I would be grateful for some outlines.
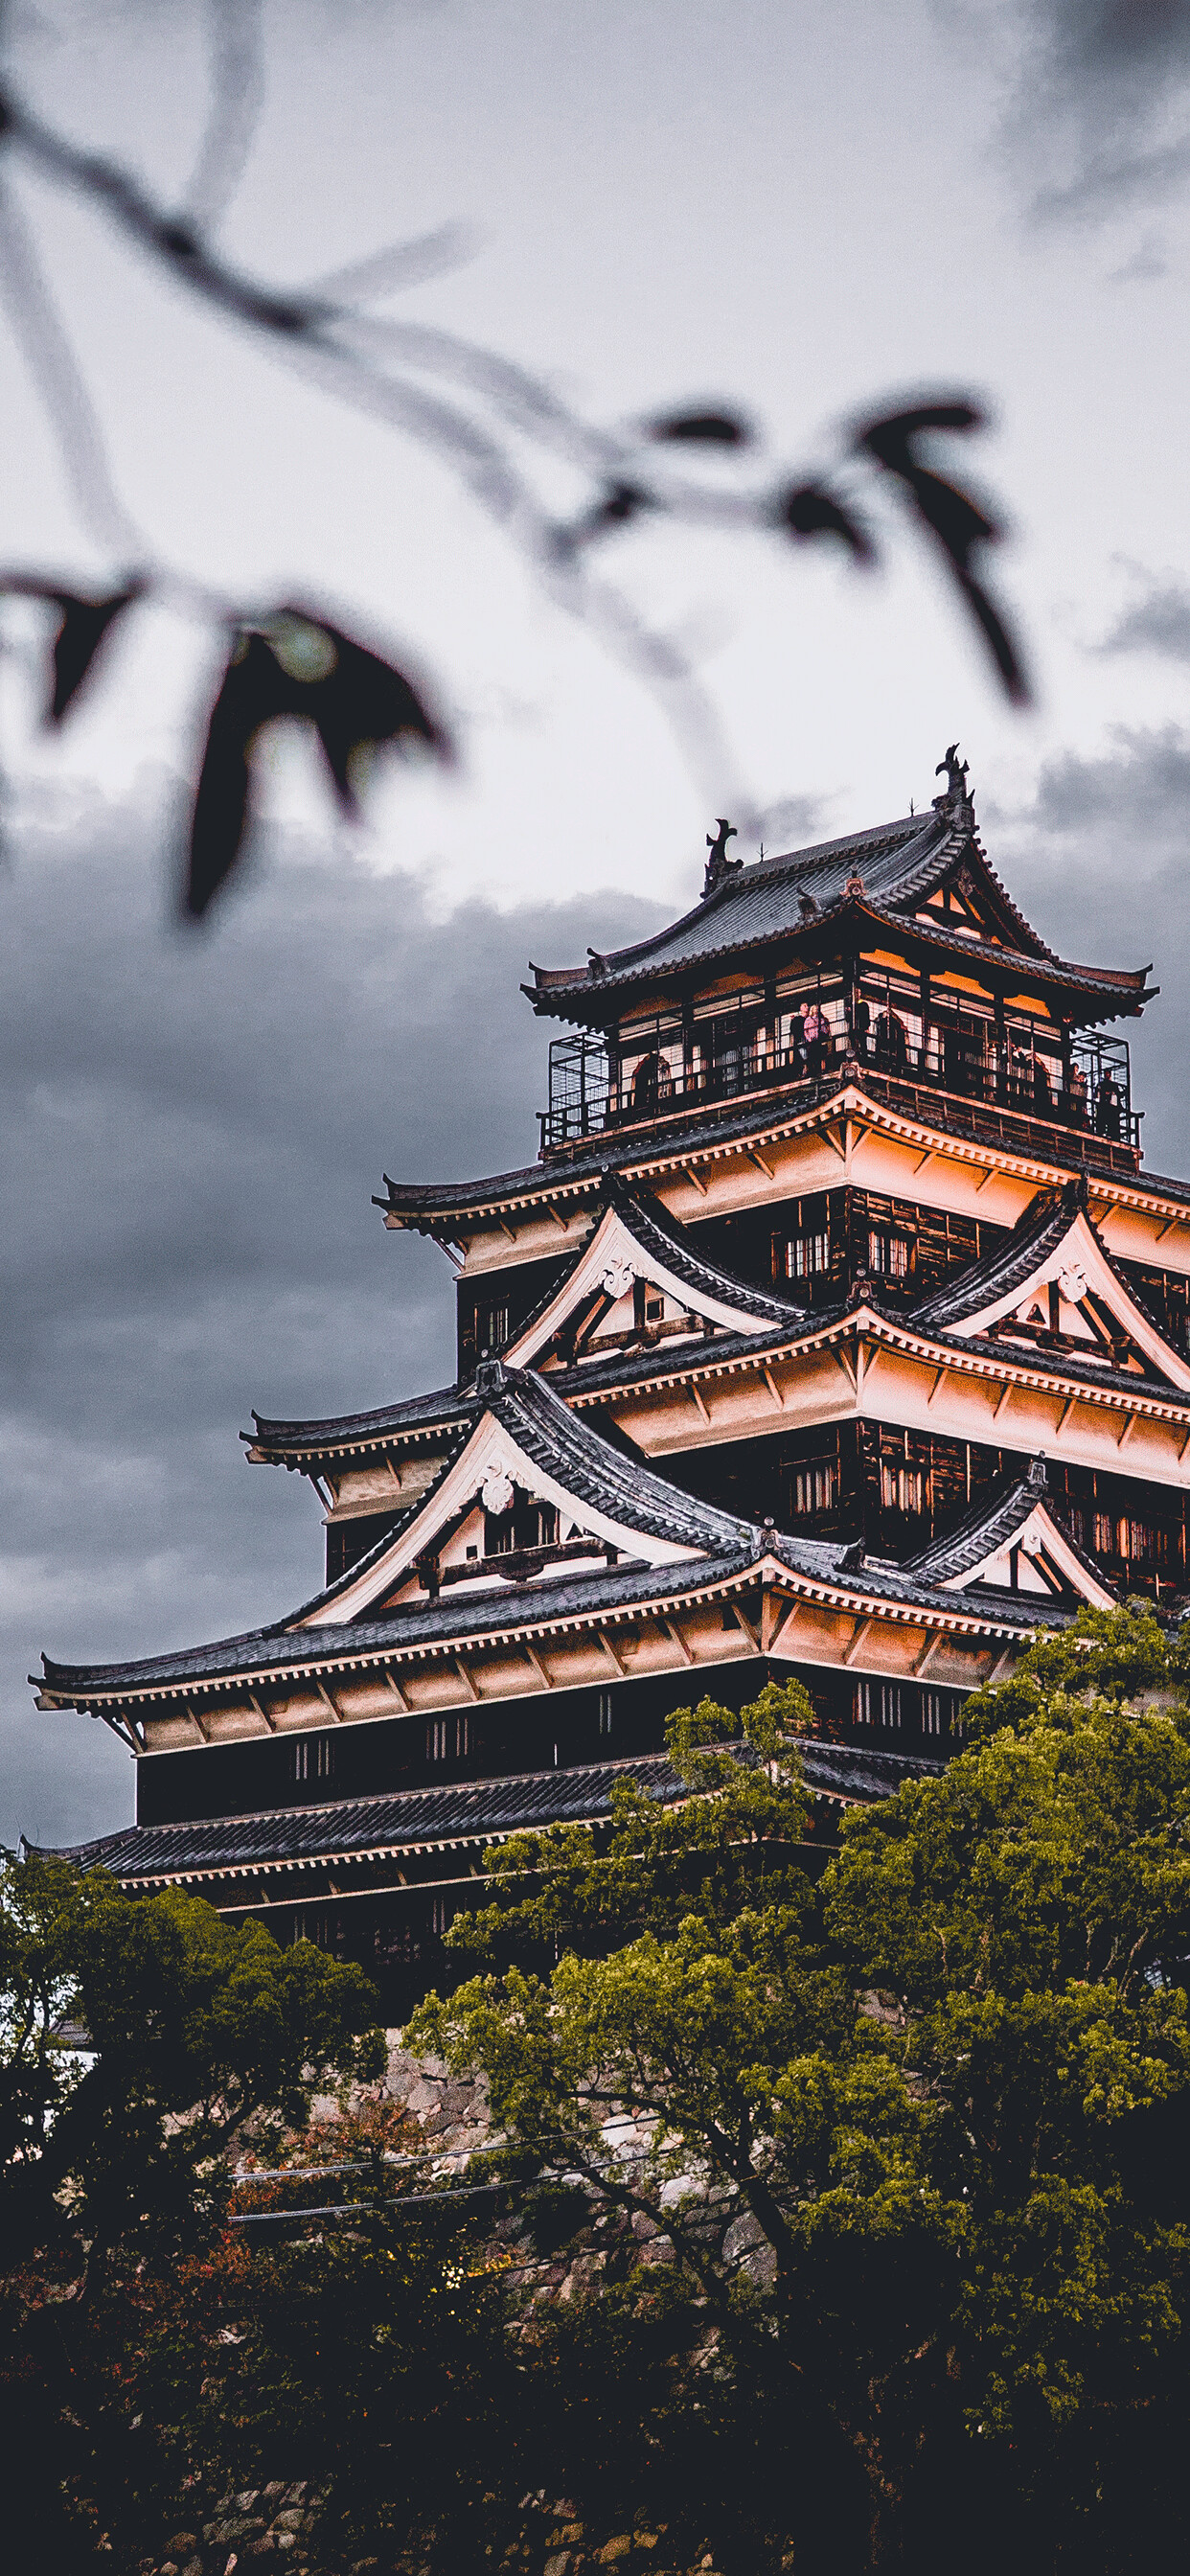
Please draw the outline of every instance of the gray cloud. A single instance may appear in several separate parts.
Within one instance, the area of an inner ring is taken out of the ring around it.
[[[642,933],[658,915],[626,894],[500,913],[473,903],[441,925],[428,919],[417,883],[290,852],[250,884],[205,942],[182,941],[164,919],[157,834],[144,814],[113,813],[83,837],[28,835],[0,891],[0,1179],[9,1220],[0,1254],[6,1331],[0,1366],[0,1435],[7,1503],[0,1585],[0,1695],[6,1759],[2,1831],[69,1840],[125,1820],[132,1795],[127,1758],[91,1721],[33,1714],[24,1678],[44,1645],[63,1657],[132,1653],[234,1631],[293,1606],[318,1576],[321,1533],[313,1497],[291,1477],[244,1466],[236,1436],[253,1404],[278,1413],[334,1412],[449,1378],[453,1368],[450,1274],[433,1246],[385,1234],[369,1200],[382,1172],[459,1175],[532,1159],[548,1041],[517,991],[528,953],[555,963]],[[1190,1055],[1190,732],[1117,733],[1099,755],[1050,759],[1027,806],[1009,813],[980,798],[989,852],[1042,934],[1078,958],[1136,964],[1153,954],[1164,995],[1131,1036],[1149,1160],[1157,1170],[1185,1164],[1185,1065]]]
[[[1170,725],[1158,730],[1114,730],[1106,749],[1094,757],[1067,753],[1045,762],[1030,806],[1011,814],[988,804],[988,849],[1026,913],[1059,950],[1082,962],[1139,965],[1152,958],[1161,996],[1139,1023],[1122,1021],[1117,1029],[1133,1046],[1134,1104],[1145,1111],[1143,1132],[1146,1161],[1155,1170],[1186,1172],[1186,1069],[1190,1059],[1190,873],[1185,862],[1190,835],[1190,731]]]
[[[1097,651],[1111,655],[1129,652],[1146,652],[1179,664],[1190,663],[1190,587],[1171,575],[1162,580],[1150,581],[1145,589],[1119,613]]]
[[[33,1713],[25,1680],[43,1646],[64,1658],[130,1654],[251,1626],[301,1600],[317,1582],[322,1540],[314,1498],[294,1478],[245,1467],[237,1438],[252,1408],[299,1416],[364,1406],[454,1375],[450,1270],[434,1246],[386,1234],[370,1200],[382,1173],[462,1175],[533,1159],[548,1039],[517,990],[529,955],[561,962],[642,933],[658,916],[626,895],[501,913],[472,902],[443,924],[428,919],[417,882],[292,854],[259,875],[204,940],[180,936],[164,917],[157,835],[145,814],[118,813],[79,836],[26,834],[0,893],[0,1179],[8,1220],[1,1249],[0,1447],[7,1501],[0,1581],[0,1701],[6,1790],[0,1832],[70,1840],[126,1819],[132,1795],[127,1757],[92,1721]]]
[[[1190,171],[1190,0],[1044,0],[1014,16],[1009,40],[1014,58],[1007,132],[1013,154],[1032,175],[1031,211],[1040,221],[1097,222],[1126,210],[1163,201],[1179,189]]]

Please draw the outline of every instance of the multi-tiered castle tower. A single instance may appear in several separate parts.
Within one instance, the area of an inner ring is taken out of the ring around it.
[[[136,1755],[138,1824],[82,1853],[137,1888],[178,1880],[290,1937],[306,1932],[368,1962],[398,2008],[434,1973],[450,1913],[477,1895],[485,1844],[529,1824],[606,1816],[611,1785],[628,1770],[663,1796],[678,1794],[661,1750],[667,1711],[705,1692],[738,1707],[770,1676],[803,1679],[819,1719],[805,1758],[821,1834],[842,1800],[878,1794],[961,1738],[964,1694],[1007,1669],[1031,1630],[1141,1587],[1163,1605],[1188,1589],[1190,1184],[1143,1174],[1126,1044],[1114,1031],[1153,997],[1144,972],[1077,966],[1056,956],[1017,911],[984,854],[961,763],[929,811],[788,856],[734,865],[721,830],[697,906],[660,936],[569,970],[533,969],[532,1006],[560,1023],[536,1164],[473,1184],[386,1182],[385,1224],[433,1236],[458,1264],[458,1380],[357,1417],[292,1423],[256,1417],[248,1458],[308,1477],[325,1508],[326,1584],[283,1622],[233,1640],[114,1667],[46,1666],[38,1705],[93,1710]]]

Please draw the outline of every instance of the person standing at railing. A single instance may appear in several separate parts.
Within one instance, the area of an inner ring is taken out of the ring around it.
[[[816,1002],[812,1000],[804,1009],[802,1019],[803,1040],[807,1070],[811,1078],[817,1078],[822,1073],[827,1033],[827,1024]]]
[[[869,1007],[861,992],[857,991],[853,998],[850,1021],[854,1051],[857,1057],[863,1061],[867,1058],[869,1046],[870,1014]]]
[[[1070,1071],[1068,1093],[1071,1123],[1080,1126],[1086,1125],[1087,1107],[1087,1080],[1081,1065],[1072,1062]]]
[[[904,1073],[907,1061],[907,1037],[904,1024],[889,1003],[877,1018],[875,1032],[875,1062],[879,1069],[895,1076]]]
[[[1120,1092],[1110,1073],[1105,1071],[1101,1078],[1096,1092],[1095,1115],[1096,1132],[1102,1137],[1115,1142],[1120,1142],[1122,1104]]]

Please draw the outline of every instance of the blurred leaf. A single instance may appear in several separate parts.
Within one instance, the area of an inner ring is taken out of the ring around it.
[[[865,424],[855,432],[854,445],[899,480],[910,495],[919,514],[943,548],[956,581],[989,646],[1009,697],[1016,703],[1026,703],[1030,693],[1021,660],[999,611],[970,568],[975,546],[998,541],[1004,531],[962,489],[919,462],[913,443],[920,435],[942,431],[966,432],[984,426],[984,413],[965,399],[918,406]]]
[[[299,609],[286,606],[262,628],[239,631],[211,716],[194,811],[184,907],[191,918],[199,919],[240,859],[246,825],[253,745],[261,726],[281,716],[307,720],[315,726],[343,811],[353,816],[359,809],[350,771],[369,748],[384,743],[417,744],[444,762],[454,757],[449,733],[404,674],[333,627]]]
[[[855,563],[870,564],[875,560],[875,550],[867,529],[818,484],[802,484],[782,494],[778,504],[778,517],[791,536],[801,539],[819,535],[836,536],[847,546]]]
[[[700,412],[678,413],[661,418],[650,424],[648,435],[658,441],[726,447],[740,447],[751,443],[754,433],[750,423],[738,414],[709,410]]]
[[[52,594],[62,609],[62,620],[54,646],[54,687],[48,717],[50,724],[60,724],[93,668],[104,640],[118,616],[143,595],[144,584],[138,582],[97,601],[62,592]]]
[[[184,908],[190,918],[199,920],[239,860],[246,825],[251,753],[255,735],[267,721],[291,711],[294,688],[263,635],[238,633],[210,719],[193,814]]]
[[[572,555],[583,545],[612,529],[623,526],[657,506],[652,495],[644,487],[624,481],[614,481],[581,519],[571,525],[557,528],[554,541],[560,557]]]
[[[445,764],[454,758],[454,744],[446,728],[403,672],[333,628],[302,619],[299,610],[280,613],[291,624],[306,623],[334,656],[315,677],[295,683],[292,713],[309,715],[315,723],[341,805],[349,815],[358,810],[350,773],[355,757],[371,747],[391,742],[405,748],[418,745]]]

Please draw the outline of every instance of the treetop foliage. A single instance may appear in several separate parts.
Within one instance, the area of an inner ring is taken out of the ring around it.
[[[383,2041],[374,2024],[375,1998],[363,1975],[302,1942],[283,1950],[257,1922],[236,1927],[180,1888],[134,1900],[104,1871],[81,1875],[66,1863],[33,1854],[0,1870],[0,2168],[5,2180],[9,2241],[40,2242],[70,2220],[96,2266],[119,2245],[192,2232],[230,2147],[253,2126],[303,2127],[316,2093],[383,2068]]]
[[[446,2235],[414,2205],[411,2230],[281,2246],[222,2235],[229,2150],[268,2160],[270,2121],[300,2133],[313,2093],[380,2063],[363,1979],[301,1945],[287,1952],[181,1894],[138,1903],[49,1861],[7,1870],[2,1887],[4,2188],[11,2226],[48,2247],[35,2283],[10,2289],[12,2390],[48,2389],[94,2489],[130,2494],[129,2423],[160,2415],[156,2477],[183,2459],[219,2458],[228,2483],[304,2473],[305,2452],[377,2535],[466,2497],[468,2515],[503,2512],[504,2478],[533,2489],[565,2450],[576,2484],[674,2496],[672,2472],[705,2500],[760,2424],[786,2479],[780,2507],[808,2568],[950,2567],[958,2514],[973,2567],[1138,2569],[1186,2514],[1175,2470],[1190,2387],[1190,1723],[1180,1636],[1133,1606],[1035,1642],[1008,1683],[971,1704],[972,1739],[942,1773],[839,1816],[833,1852],[812,1835],[797,1746],[811,1709],[799,1684],[767,1689],[740,1718],[708,1701],[673,1713],[668,1747],[681,1792],[668,1802],[620,1789],[609,1828],[526,1835],[489,1853],[489,1902],[452,1935],[463,1983],[419,2009],[404,2042],[487,2079],[500,2140],[488,2153],[518,2212],[539,2204],[592,2248],[622,2245],[599,2301],[551,2312],[511,2290],[473,2202],[458,2203]],[[379,2201],[393,2116],[379,2097],[316,2148],[364,2160]],[[760,2564],[747,2500],[736,2499],[740,2566]],[[725,2258],[724,2229],[737,2227],[752,2253],[742,2274]],[[64,2052],[71,2017],[85,2021],[94,2062]],[[815,2503],[824,2478],[839,2511],[837,2548]]]
[[[456,2067],[484,2067],[498,2117],[524,2138],[560,2129],[580,2170],[599,2172],[599,2130],[614,2103],[654,2118],[655,2174],[686,2179],[671,2221],[675,2243],[717,2301],[728,2295],[692,2225],[707,2189],[734,2194],[771,2246],[782,2347],[830,2388],[831,2419],[895,2485],[907,2406],[921,2438],[940,2440],[943,2417],[1012,2454],[1011,2478],[1059,2474],[1102,2417],[1116,2443],[1130,2409],[1155,2402],[1190,2321],[1190,2053],[1185,1970],[1190,1951],[1190,1734],[1183,1645],[1145,1608],[1083,1613],[1065,1634],[1035,1641],[1010,1681],[970,1704],[975,1740],[940,1774],[842,1817],[836,1853],[816,1878],[798,1847],[807,1807],[797,1776],[796,1707],[773,1694],[746,1715],[743,1748],[721,1742],[736,1721],[704,1706],[671,1722],[671,1748],[690,1785],[689,1803],[648,1820],[635,1806],[618,1816],[607,1855],[550,1879],[547,1837],[502,1867],[498,1901],[455,1937],[488,1959],[488,1972],[422,2009],[416,2034]],[[583,1943],[590,1889],[612,1888],[625,1938],[610,1957]],[[535,1966],[515,1935],[549,1931],[563,1954]]]

